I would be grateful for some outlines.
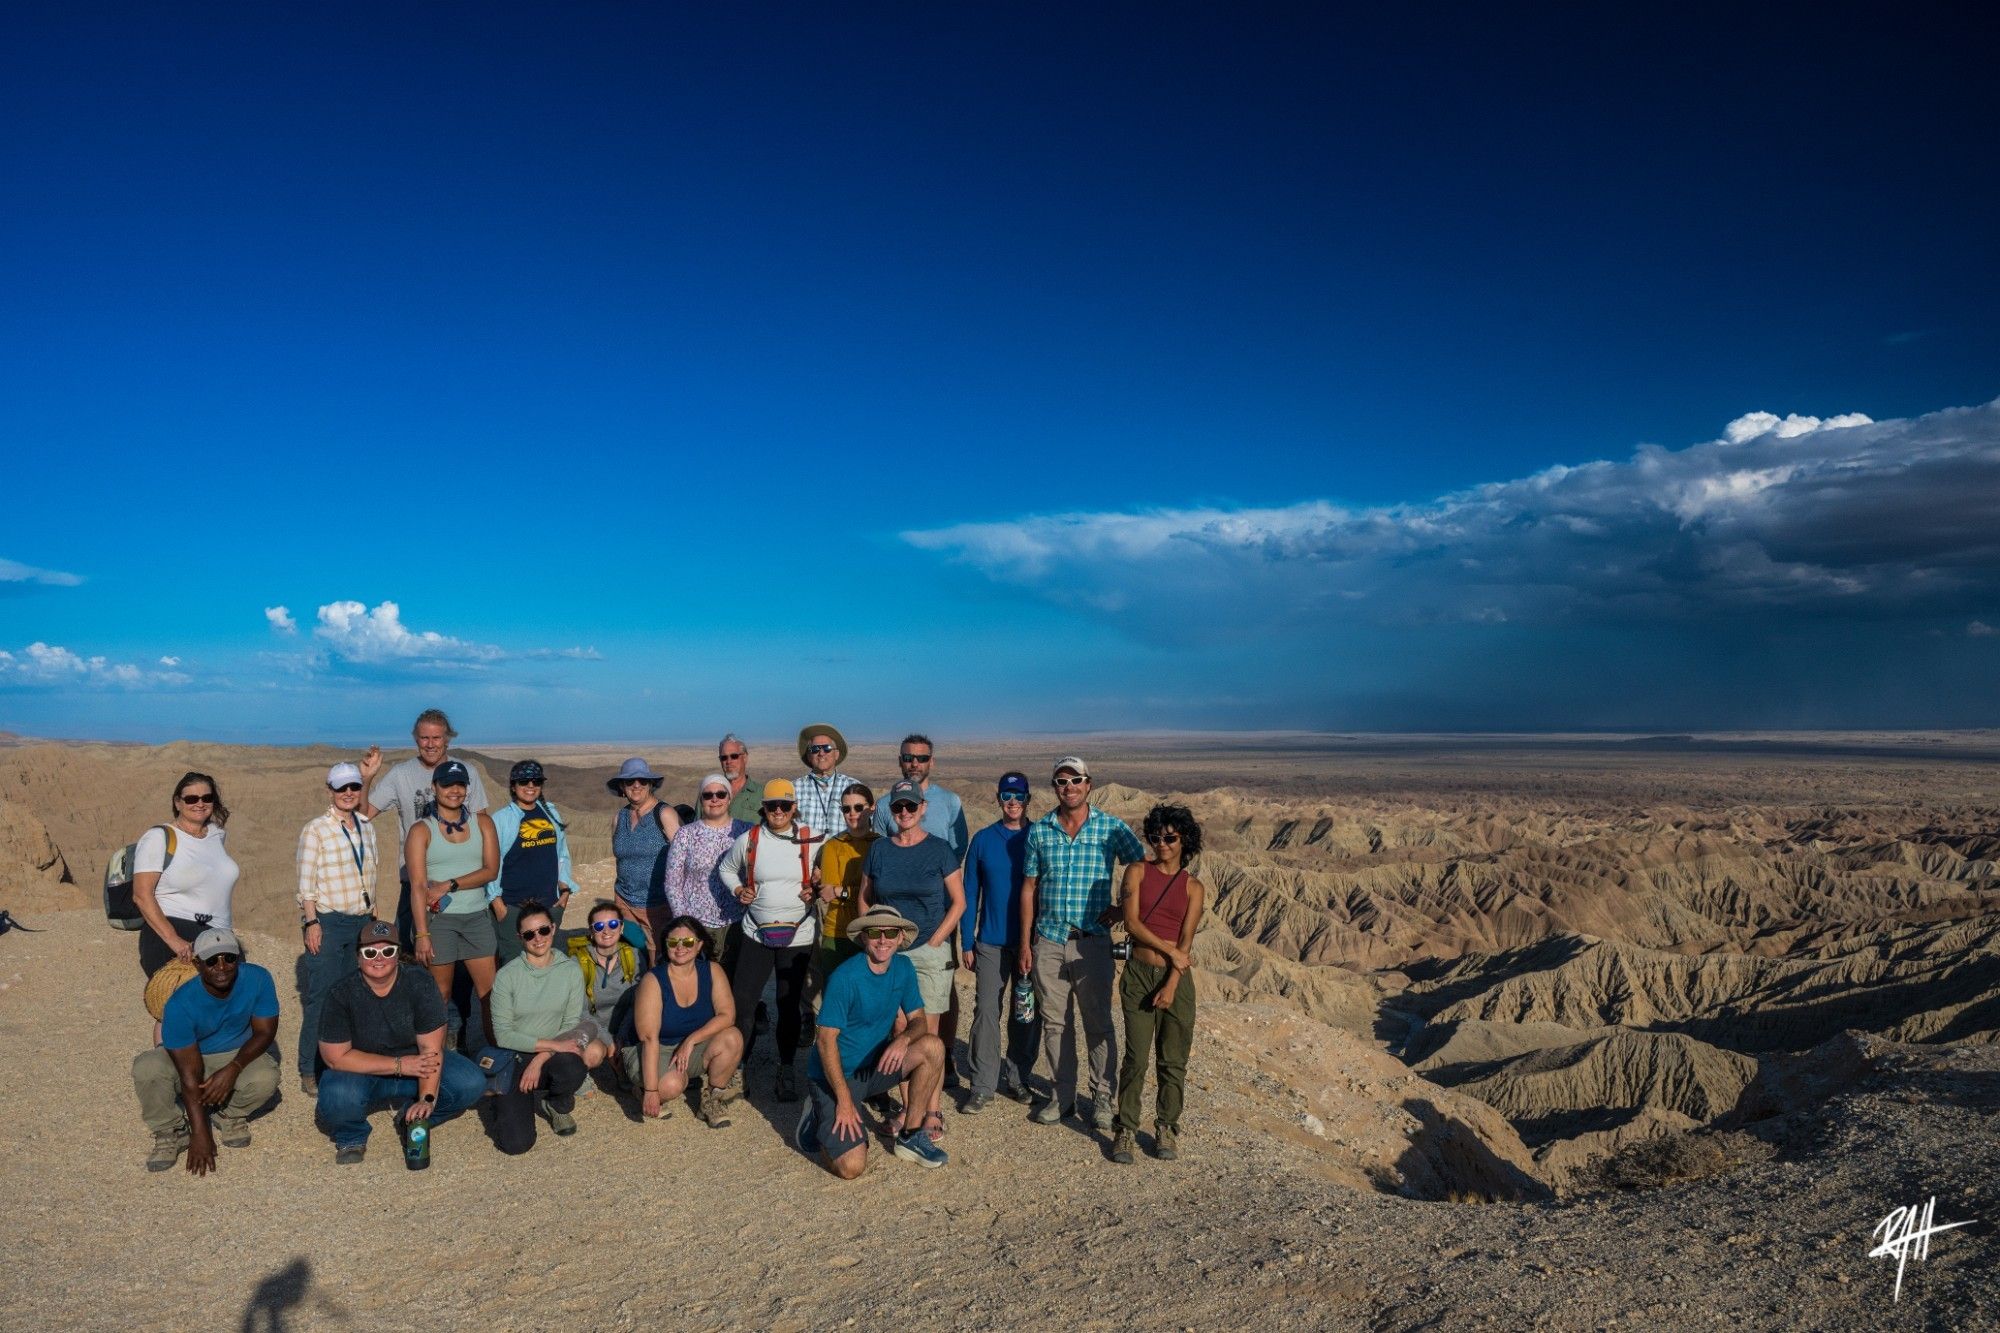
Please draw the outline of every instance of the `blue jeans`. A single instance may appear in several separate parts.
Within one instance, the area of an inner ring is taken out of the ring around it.
[[[337,1148],[365,1145],[370,1133],[368,1111],[386,1103],[400,1108],[416,1098],[418,1086],[416,1078],[358,1074],[329,1069],[320,1078],[317,1106],[318,1120]],[[474,1106],[486,1090],[487,1078],[473,1061],[449,1049],[445,1054],[437,1099],[431,1118],[434,1125]]]
[[[323,934],[320,953],[303,953],[304,975],[298,1068],[302,1077],[314,1077],[320,1069],[318,1050],[320,1019],[326,994],[336,982],[355,971],[358,964],[356,951],[361,930],[374,917],[321,910],[316,914]]]

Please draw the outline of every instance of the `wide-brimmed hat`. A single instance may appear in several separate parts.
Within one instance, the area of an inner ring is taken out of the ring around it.
[[[807,749],[813,736],[822,734],[831,738],[837,750],[837,763],[844,763],[849,751],[849,746],[841,732],[831,724],[817,723],[803,728],[799,734],[797,747],[801,762],[807,761]]]
[[[606,782],[607,788],[615,794],[621,794],[624,784],[636,778],[656,785],[663,780],[663,776],[652,771],[647,761],[640,757],[632,757],[625,760],[616,776]]]
[[[859,942],[862,931],[867,928],[877,928],[895,926],[903,931],[905,945],[913,938],[917,929],[916,924],[890,907],[879,904],[856,916],[846,927],[846,936],[850,942]]]

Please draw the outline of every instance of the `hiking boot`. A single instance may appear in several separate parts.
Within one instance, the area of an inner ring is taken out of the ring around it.
[[[815,1103],[809,1098],[802,1109],[793,1135],[795,1146],[806,1155],[816,1155],[820,1150],[819,1119]]]
[[[1053,1097],[1036,1105],[1029,1118],[1035,1123],[1045,1125],[1055,1125],[1074,1111],[1074,1105],[1064,1106]]]
[[[973,1094],[961,1107],[961,1114],[970,1115],[976,1115],[988,1108],[993,1102],[992,1094],[982,1092]]]
[[[1097,1132],[1110,1133],[1115,1128],[1116,1118],[1115,1110],[1109,1104],[1098,1102],[1093,1105],[1092,1123]]]
[[[700,1095],[697,1115],[712,1129],[726,1129],[732,1122],[721,1096],[713,1089],[704,1087]]]
[[[300,1090],[304,1095],[316,1098],[318,1090],[318,1079],[312,1075],[300,1075]]]
[[[1029,1103],[1032,1099],[1032,1094],[1026,1086],[1016,1081],[1002,1079],[998,1089],[998,1095],[1019,1103]]]
[[[189,1143],[188,1135],[181,1131],[154,1134],[152,1149],[145,1163],[149,1171],[160,1172],[172,1169]]]
[[[801,1095],[795,1070],[789,1064],[778,1067],[776,1082],[776,1095],[779,1101],[798,1101]]]
[[[234,1148],[241,1148],[249,1146],[251,1142],[251,1134],[245,1121],[238,1119],[225,1119],[219,1116],[212,1118],[211,1122],[217,1142],[223,1146]]]
[[[336,1147],[335,1160],[336,1165],[352,1165],[361,1163],[365,1159],[366,1143]]]
[[[916,1162],[928,1168],[942,1167],[949,1162],[948,1154],[937,1147],[926,1130],[919,1129],[897,1136],[892,1150],[899,1159]]]
[[[1117,1163],[1129,1165],[1135,1163],[1135,1137],[1131,1130],[1119,1130],[1111,1148],[1111,1160]]]
[[[1177,1132],[1174,1128],[1162,1125],[1156,1127],[1154,1137],[1154,1156],[1161,1161],[1177,1161]]]

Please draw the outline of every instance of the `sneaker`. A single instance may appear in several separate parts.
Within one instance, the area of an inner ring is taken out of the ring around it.
[[[1109,1133],[1115,1128],[1116,1118],[1115,1110],[1107,1103],[1099,1102],[1094,1104],[1092,1122],[1095,1129],[1100,1132]]]
[[[700,1095],[697,1115],[712,1129],[721,1129],[729,1127],[732,1121],[724,1106],[723,1099],[715,1090],[705,1087]]]
[[[815,1155],[820,1151],[819,1128],[819,1119],[815,1103],[808,1098],[801,1111],[793,1136],[795,1146],[806,1155]]]
[[[300,1075],[300,1090],[304,1095],[316,1098],[318,1090],[318,1082],[316,1077],[312,1075]]]
[[[1169,1161],[1177,1160],[1177,1130],[1166,1126],[1156,1126],[1154,1138],[1155,1142],[1154,1155],[1158,1160]]]
[[[573,1135],[578,1128],[572,1113],[555,1109],[546,1098],[540,1101],[540,1111],[548,1121],[554,1133],[563,1137]]]
[[[223,1146],[234,1148],[241,1148],[249,1146],[251,1142],[251,1134],[245,1121],[215,1117],[211,1121],[217,1142]]]
[[[801,1095],[795,1070],[789,1064],[778,1067],[776,1082],[776,1095],[779,1101],[798,1101]]]
[[[173,1169],[181,1153],[188,1145],[188,1136],[182,1132],[176,1131],[167,1133],[154,1133],[152,1150],[144,1163],[150,1172],[160,1172]]]
[[[1028,1104],[1032,1099],[1032,1094],[1027,1087],[1017,1082],[1003,1080],[998,1089],[998,1095],[1019,1103]]]
[[[361,1163],[365,1159],[366,1147],[365,1143],[338,1147],[335,1156],[335,1165],[352,1165]]]
[[[993,1094],[983,1093],[975,1093],[965,1101],[961,1108],[961,1114],[970,1115],[976,1115],[988,1108],[993,1102]]]
[[[1037,1104],[1029,1117],[1034,1123],[1046,1125],[1056,1124],[1074,1111],[1074,1105],[1064,1106],[1052,1098]]]
[[[1117,1163],[1129,1165],[1135,1163],[1135,1136],[1130,1130],[1119,1130],[1111,1150],[1111,1160]]]
[[[898,1158],[919,1163],[929,1169],[946,1165],[949,1159],[947,1154],[936,1146],[927,1131],[919,1129],[898,1136],[894,1143],[893,1152]]]

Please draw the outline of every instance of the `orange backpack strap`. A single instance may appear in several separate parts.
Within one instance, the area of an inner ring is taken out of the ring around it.
[[[748,836],[746,864],[747,881],[754,890],[756,886],[756,860],[761,823],[752,826]]]

